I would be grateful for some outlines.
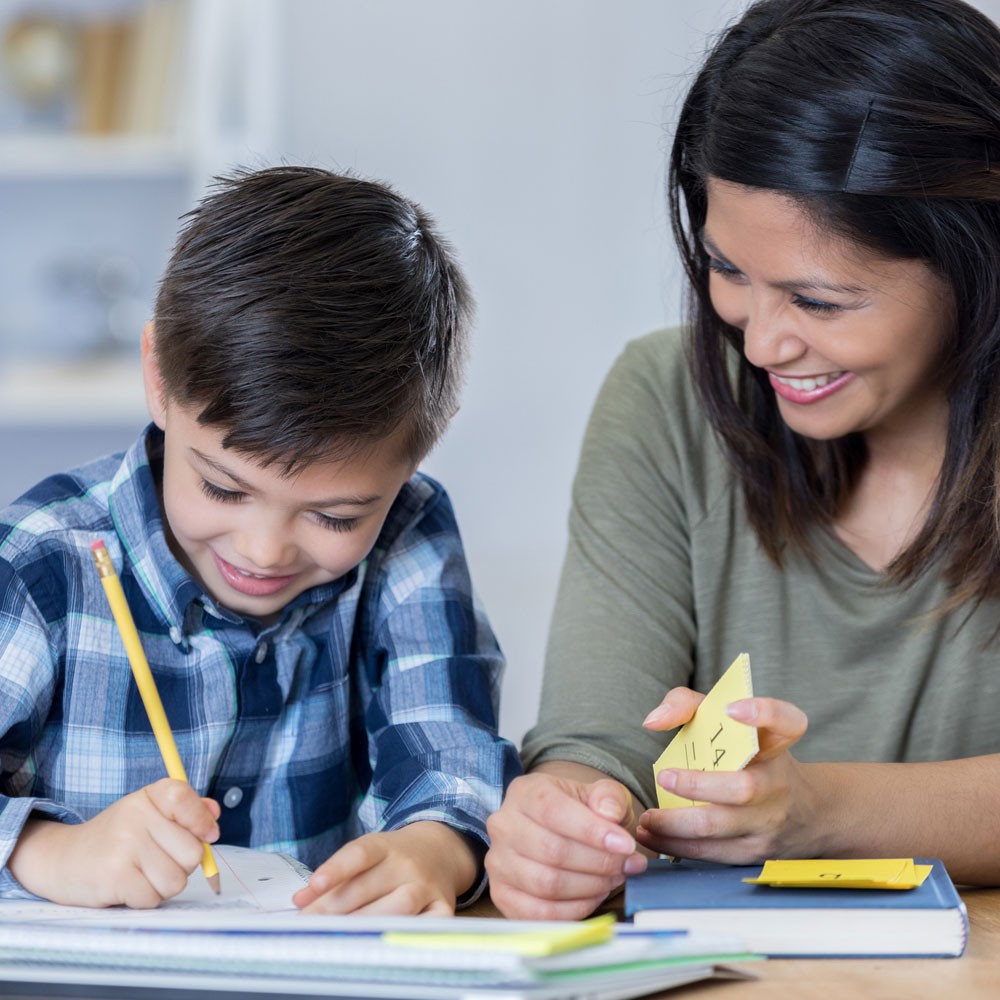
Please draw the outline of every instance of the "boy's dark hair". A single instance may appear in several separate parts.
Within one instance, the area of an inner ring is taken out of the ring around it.
[[[779,566],[788,543],[809,551],[809,525],[830,524],[843,508],[868,457],[860,434],[818,442],[793,433],[780,417],[766,374],[743,359],[742,331],[725,324],[710,305],[707,258],[700,241],[707,211],[706,181],[709,177],[786,194],[819,226],[888,259],[922,261],[950,286],[956,315],[942,345],[940,379],[950,404],[947,447],[936,493],[922,530],[887,570],[891,579],[905,584],[939,561],[952,592],[941,611],[1000,592],[1000,31],[988,18],[961,0],[758,0],[718,39],[684,101],[671,155],[669,189],[673,228],[690,282],[691,361],[699,393],[741,479],[749,518],[764,549]]]
[[[313,460],[354,455],[403,428],[406,456],[418,462],[433,446],[457,408],[473,306],[469,290],[452,251],[421,208],[382,184],[305,166],[282,166],[216,178],[212,190],[185,219],[159,288],[154,315],[154,349],[168,398],[199,409],[199,422],[224,428],[223,446],[257,457],[263,464],[280,463],[289,473]]]

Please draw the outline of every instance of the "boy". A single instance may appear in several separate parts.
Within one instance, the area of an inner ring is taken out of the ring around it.
[[[495,730],[501,655],[485,618],[476,607],[452,509],[443,488],[415,470],[455,412],[471,310],[470,294],[452,255],[420,208],[380,185],[311,168],[281,167],[226,178],[187,218],[158,292],[154,320],[143,332],[142,369],[152,423],[128,452],[44,481],[0,514],[0,895],[32,894],[71,905],[152,907],[178,893],[201,859],[203,840],[287,851],[317,870],[295,904],[316,912],[449,913],[481,892],[486,819],[518,768],[516,752]],[[96,539],[105,540],[139,630],[191,784],[168,780],[90,554]]]

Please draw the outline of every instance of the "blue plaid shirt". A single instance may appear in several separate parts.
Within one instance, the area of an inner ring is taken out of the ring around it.
[[[192,786],[223,804],[220,842],[288,852],[313,868],[361,832],[394,829],[417,820],[437,820],[486,844],[485,821],[519,767],[515,749],[496,732],[502,657],[486,618],[476,604],[451,504],[441,486],[419,473],[404,485],[368,558],[343,578],[302,593],[287,605],[276,625],[264,628],[219,606],[173,557],[166,542],[154,471],[162,451],[162,433],[151,426],[129,451],[47,479],[0,513],[0,863],[4,865],[30,813],[76,823],[93,816],[122,796],[165,776],[165,770],[91,555],[90,542],[102,538],[119,574]],[[5,866],[0,873],[0,896],[23,893]]]

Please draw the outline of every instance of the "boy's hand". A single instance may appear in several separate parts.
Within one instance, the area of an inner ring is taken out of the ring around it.
[[[726,710],[730,717],[758,729],[759,752],[743,771],[717,772],[668,769],[657,774],[657,782],[669,791],[705,805],[671,809],[649,809],[640,817],[636,837],[647,849],[676,856],[736,864],[753,864],[769,858],[818,856],[816,824],[822,822],[804,768],[789,750],[806,731],[808,723],[805,713],[790,703],[768,698],[749,698],[733,702]],[[645,720],[649,729],[670,729],[688,722],[703,697],[688,689],[679,688],[671,690],[657,711]]]
[[[646,862],[629,831],[634,822],[631,795],[623,785],[590,768],[565,762],[547,762],[536,772],[514,779],[499,810],[487,821],[492,844],[485,862],[490,881],[491,900],[506,916],[524,919],[580,919],[590,914],[608,895],[623,884],[626,876],[646,869]]]
[[[214,842],[220,834],[216,821],[221,811],[216,801],[200,797],[188,783],[166,778],[126,796],[81,825],[37,819],[28,820],[7,865],[12,874],[28,891],[57,903],[94,907],[124,905],[134,908],[153,908],[184,890],[189,875],[201,862],[204,842]]]
[[[412,914],[453,915],[457,897],[471,887],[476,875],[476,861],[470,846],[460,834],[440,822],[420,821],[393,831],[366,834],[344,846],[314,871],[308,885],[293,896],[293,902],[305,912],[329,914]]]

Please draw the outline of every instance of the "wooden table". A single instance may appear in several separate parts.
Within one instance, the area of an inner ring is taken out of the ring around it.
[[[963,957],[954,959],[776,959],[732,966],[754,978],[737,981],[711,980],[651,995],[666,1000],[822,1000],[909,1000],[913,998],[941,998],[945,1000],[994,1000],[1000,996],[1000,889],[966,889],[961,893],[968,909],[970,928],[967,950]],[[474,915],[499,915],[489,902],[482,902],[473,907]]]

